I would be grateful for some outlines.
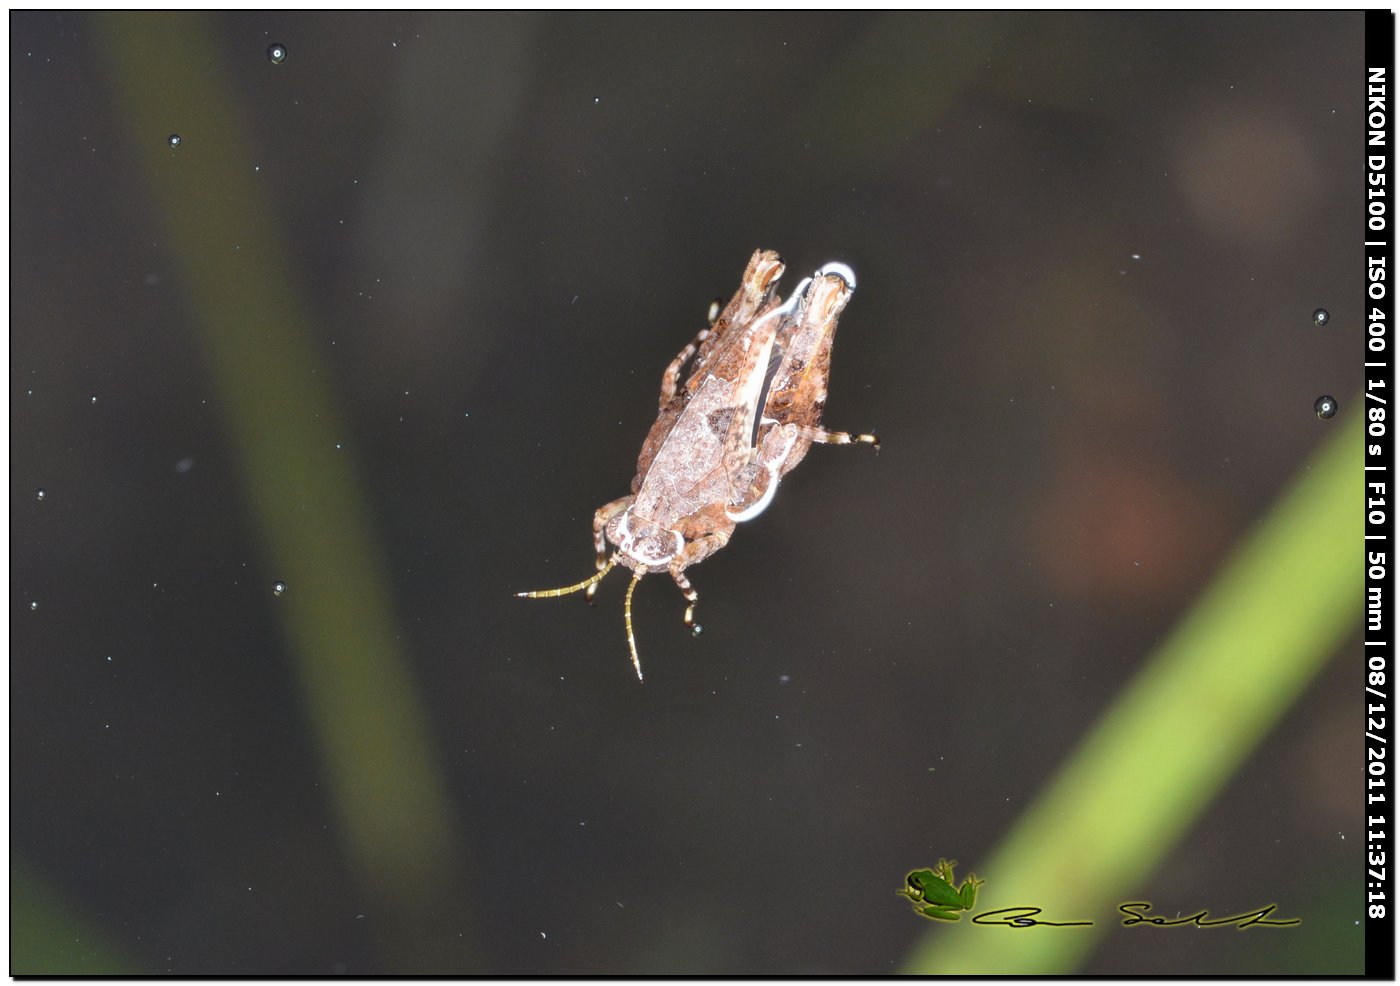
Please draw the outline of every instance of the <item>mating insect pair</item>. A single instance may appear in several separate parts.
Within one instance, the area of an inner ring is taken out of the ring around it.
[[[679,353],[663,373],[658,416],[643,445],[630,494],[599,508],[592,520],[597,573],[588,579],[563,588],[518,593],[523,598],[557,597],[585,589],[590,601],[599,581],[619,563],[635,571],[625,596],[624,617],[630,654],[639,679],[643,678],[631,621],[631,601],[637,582],[647,573],[669,573],[688,601],[683,622],[698,635],[694,614],[698,595],[683,571],[725,546],[738,523],[757,517],[771,502],[781,479],[801,461],[812,443],[880,445],[875,435],[825,431],[821,426],[836,324],[855,289],[855,275],[845,264],[829,263],[798,284],[786,302],[779,297],[775,286],[785,267],[776,252],[759,250],[751,258],[738,291],[709,326]],[[692,363],[683,385],[679,382],[687,363]]]

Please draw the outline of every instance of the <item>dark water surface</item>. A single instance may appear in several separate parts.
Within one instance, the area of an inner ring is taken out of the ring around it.
[[[224,973],[878,973],[895,971],[928,928],[895,893],[912,867],[983,859],[1349,409],[1361,346],[1362,15],[868,15],[795,13],[755,15],[11,14],[11,841],[16,970]],[[854,267],[860,286],[840,325],[826,424],[880,434],[884,449],[814,447],[765,514],[692,572],[706,633],[692,641],[665,576],[640,583],[633,616],[648,680],[638,686],[626,654],[620,573],[601,585],[597,600],[518,601],[512,592],[574,583],[592,572],[591,511],[627,491],[663,372],[758,246],[783,253],[790,283],[829,259]],[[1159,898],[1216,908],[1261,904],[1306,885],[1300,934],[1108,934],[1083,971],[1181,973],[1356,972],[1361,939],[1353,897],[1330,898],[1336,873],[1359,874],[1362,815],[1348,763],[1360,761],[1353,674],[1337,655],[1151,877]],[[1312,412],[1322,393],[1342,402],[1331,422]]]

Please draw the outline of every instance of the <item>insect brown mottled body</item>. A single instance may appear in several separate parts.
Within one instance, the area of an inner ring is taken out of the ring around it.
[[[593,522],[597,572],[591,578],[563,588],[520,593],[522,597],[555,597],[586,589],[590,600],[598,582],[618,563],[634,570],[623,607],[629,648],[639,681],[642,674],[631,623],[631,598],[637,582],[647,573],[668,573],[688,600],[684,621],[697,634],[701,628],[692,619],[698,596],[684,571],[726,545],[737,524],[755,518],[769,505],[782,478],[801,461],[813,442],[879,444],[874,435],[826,431],[821,427],[835,329],[840,315],[855,290],[855,274],[843,264],[829,263],[799,284],[784,302],[775,287],[785,267],[776,252],[759,250],[751,258],[738,291],[712,323],[678,354],[663,374],[658,416],[643,445],[630,494],[599,508]]]

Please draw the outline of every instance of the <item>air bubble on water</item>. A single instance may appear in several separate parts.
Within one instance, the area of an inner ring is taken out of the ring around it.
[[[42,488],[38,488],[36,491],[36,500],[42,501],[46,499],[47,495],[46,490]]]
[[[1326,325],[1330,320],[1330,314],[1325,308],[1318,308],[1313,313],[1312,317],[1315,324],[1320,327]]]
[[[286,583],[279,580],[273,583],[272,589],[275,596],[282,596],[286,591],[287,587]]]
[[[287,54],[287,50],[285,46],[279,43],[272,43],[267,50],[267,56],[270,62],[275,65],[280,65],[286,60]]]
[[[33,611],[37,611],[39,607],[39,601],[30,601],[29,608]]]
[[[1334,416],[1338,408],[1336,400],[1331,395],[1322,395],[1315,400],[1314,408],[1315,412],[1320,419],[1329,419]]]
[[[168,136],[167,141],[168,145],[173,148],[177,147],[182,143],[182,139],[180,135],[176,133],[173,133]]]
[[[98,401],[97,395],[91,395],[90,398],[90,404],[95,405]]]

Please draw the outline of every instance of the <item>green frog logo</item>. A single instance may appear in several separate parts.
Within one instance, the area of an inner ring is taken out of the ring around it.
[[[910,872],[906,878],[906,886],[897,892],[911,901],[916,912],[926,918],[954,922],[960,920],[961,912],[972,910],[975,904],[978,887],[986,883],[970,873],[960,886],[955,883],[954,868],[956,861],[940,860],[934,869],[921,869]]]

